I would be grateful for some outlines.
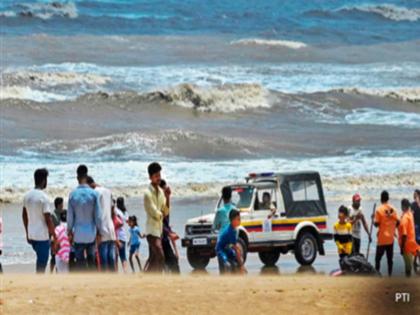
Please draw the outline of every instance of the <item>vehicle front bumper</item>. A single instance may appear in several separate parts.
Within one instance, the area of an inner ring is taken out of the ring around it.
[[[184,247],[191,248],[189,247],[198,248],[205,248],[214,249],[216,245],[217,241],[217,235],[186,235],[181,241],[182,247]]]

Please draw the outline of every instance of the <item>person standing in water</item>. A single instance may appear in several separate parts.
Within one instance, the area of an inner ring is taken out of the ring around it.
[[[352,250],[352,254],[360,254],[361,240],[361,229],[362,225],[367,234],[369,238],[369,242],[371,242],[371,237],[366,219],[362,211],[361,204],[361,198],[360,194],[355,194],[352,198],[352,205],[350,208],[350,221],[352,225],[352,243],[353,241]]]
[[[146,272],[162,272],[163,270],[165,257],[162,246],[163,218],[169,214],[170,196],[170,190],[165,192],[160,188],[161,176],[161,167],[158,163],[154,162],[148,166],[148,171],[150,183],[144,194],[144,207],[146,214],[146,235],[149,246],[149,256]]]
[[[53,248],[55,248],[56,241],[56,237],[54,229],[54,225],[51,216],[50,203],[49,198],[43,190],[47,187],[47,181],[48,173],[47,169],[37,169],[34,174],[35,188],[25,194],[23,204],[22,218],[26,234],[27,242],[31,245],[37,256],[36,263],[36,273],[44,273],[47,265],[50,252],[50,236],[53,240]]]

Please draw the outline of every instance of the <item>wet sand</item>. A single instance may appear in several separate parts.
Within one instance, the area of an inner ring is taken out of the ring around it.
[[[407,280],[403,278],[395,279],[317,276],[257,277],[253,276],[221,277],[206,276],[201,275],[174,277],[145,276],[80,275],[64,276],[27,276],[17,275],[0,277],[2,284],[1,308],[3,314],[140,314],[278,314],[288,312],[292,314],[330,314],[334,313],[347,314],[414,314],[420,312],[420,304],[416,303],[420,295],[420,287],[415,279]],[[395,295],[398,291],[410,293],[411,303],[395,303]]]

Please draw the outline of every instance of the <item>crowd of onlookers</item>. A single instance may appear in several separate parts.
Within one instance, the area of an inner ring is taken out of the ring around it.
[[[127,272],[127,248],[129,253],[128,258],[132,272],[137,264],[139,270],[161,272],[165,270],[172,273],[179,273],[178,252],[176,242],[179,237],[171,228],[169,221],[170,198],[171,194],[170,188],[161,177],[161,166],[157,163],[151,163],[148,168],[150,184],[144,195],[144,207],[146,214],[146,229],[145,234],[141,232],[135,215],[129,216],[123,197],[113,198],[111,190],[97,183],[88,172],[88,168],[82,164],[76,169],[78,185],[69,195],[66,211],[64,207],[64,201],[62,197],[57,197],[54,201],[55,210],[51,211],[49,198],[44,191],[48,182],[48,171],[44,169],[37,169],[34,174],[35,187],[24,196],[22,218],[25,229],[27,242],[31,245],[36,254],[36,271],[40,273],[45,272],[49,260],[51,272],[65,273],[69,271],[90,271],[97,270],[113,272],[118,270],[118,259],[120,260],[123,272]],[[146,238],[149,246],[149,256],[143,269],[140,258],[140,246],[142,238]]]

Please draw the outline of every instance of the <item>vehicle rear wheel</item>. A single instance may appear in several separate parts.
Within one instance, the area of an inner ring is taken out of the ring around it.
[[[241,251],[242,255],[243,263],[245,263],[247,258],[247,247],[246,242],[242,239],[244,238],[239,238],[237,243]]]
[[[295,249],[295,257],[299,264],[306,266],[312,264],[316,258],[317,254],[317,241],[313,234],[308,232],[304,232],[300,234],[296,242]]]
[[[192,248],[187,248],[187,259],[192,268],[200,270],[201,269],[205,269],[209,263],[210,259],[210,257],[208,256],[204,256],[200,255],[200,253]]]
[[[280,251],[276,249],[269,251],[263,251],[258,253],[260,259],[262,263],[266,266],[271,267],[275,266],[280,256]]]

